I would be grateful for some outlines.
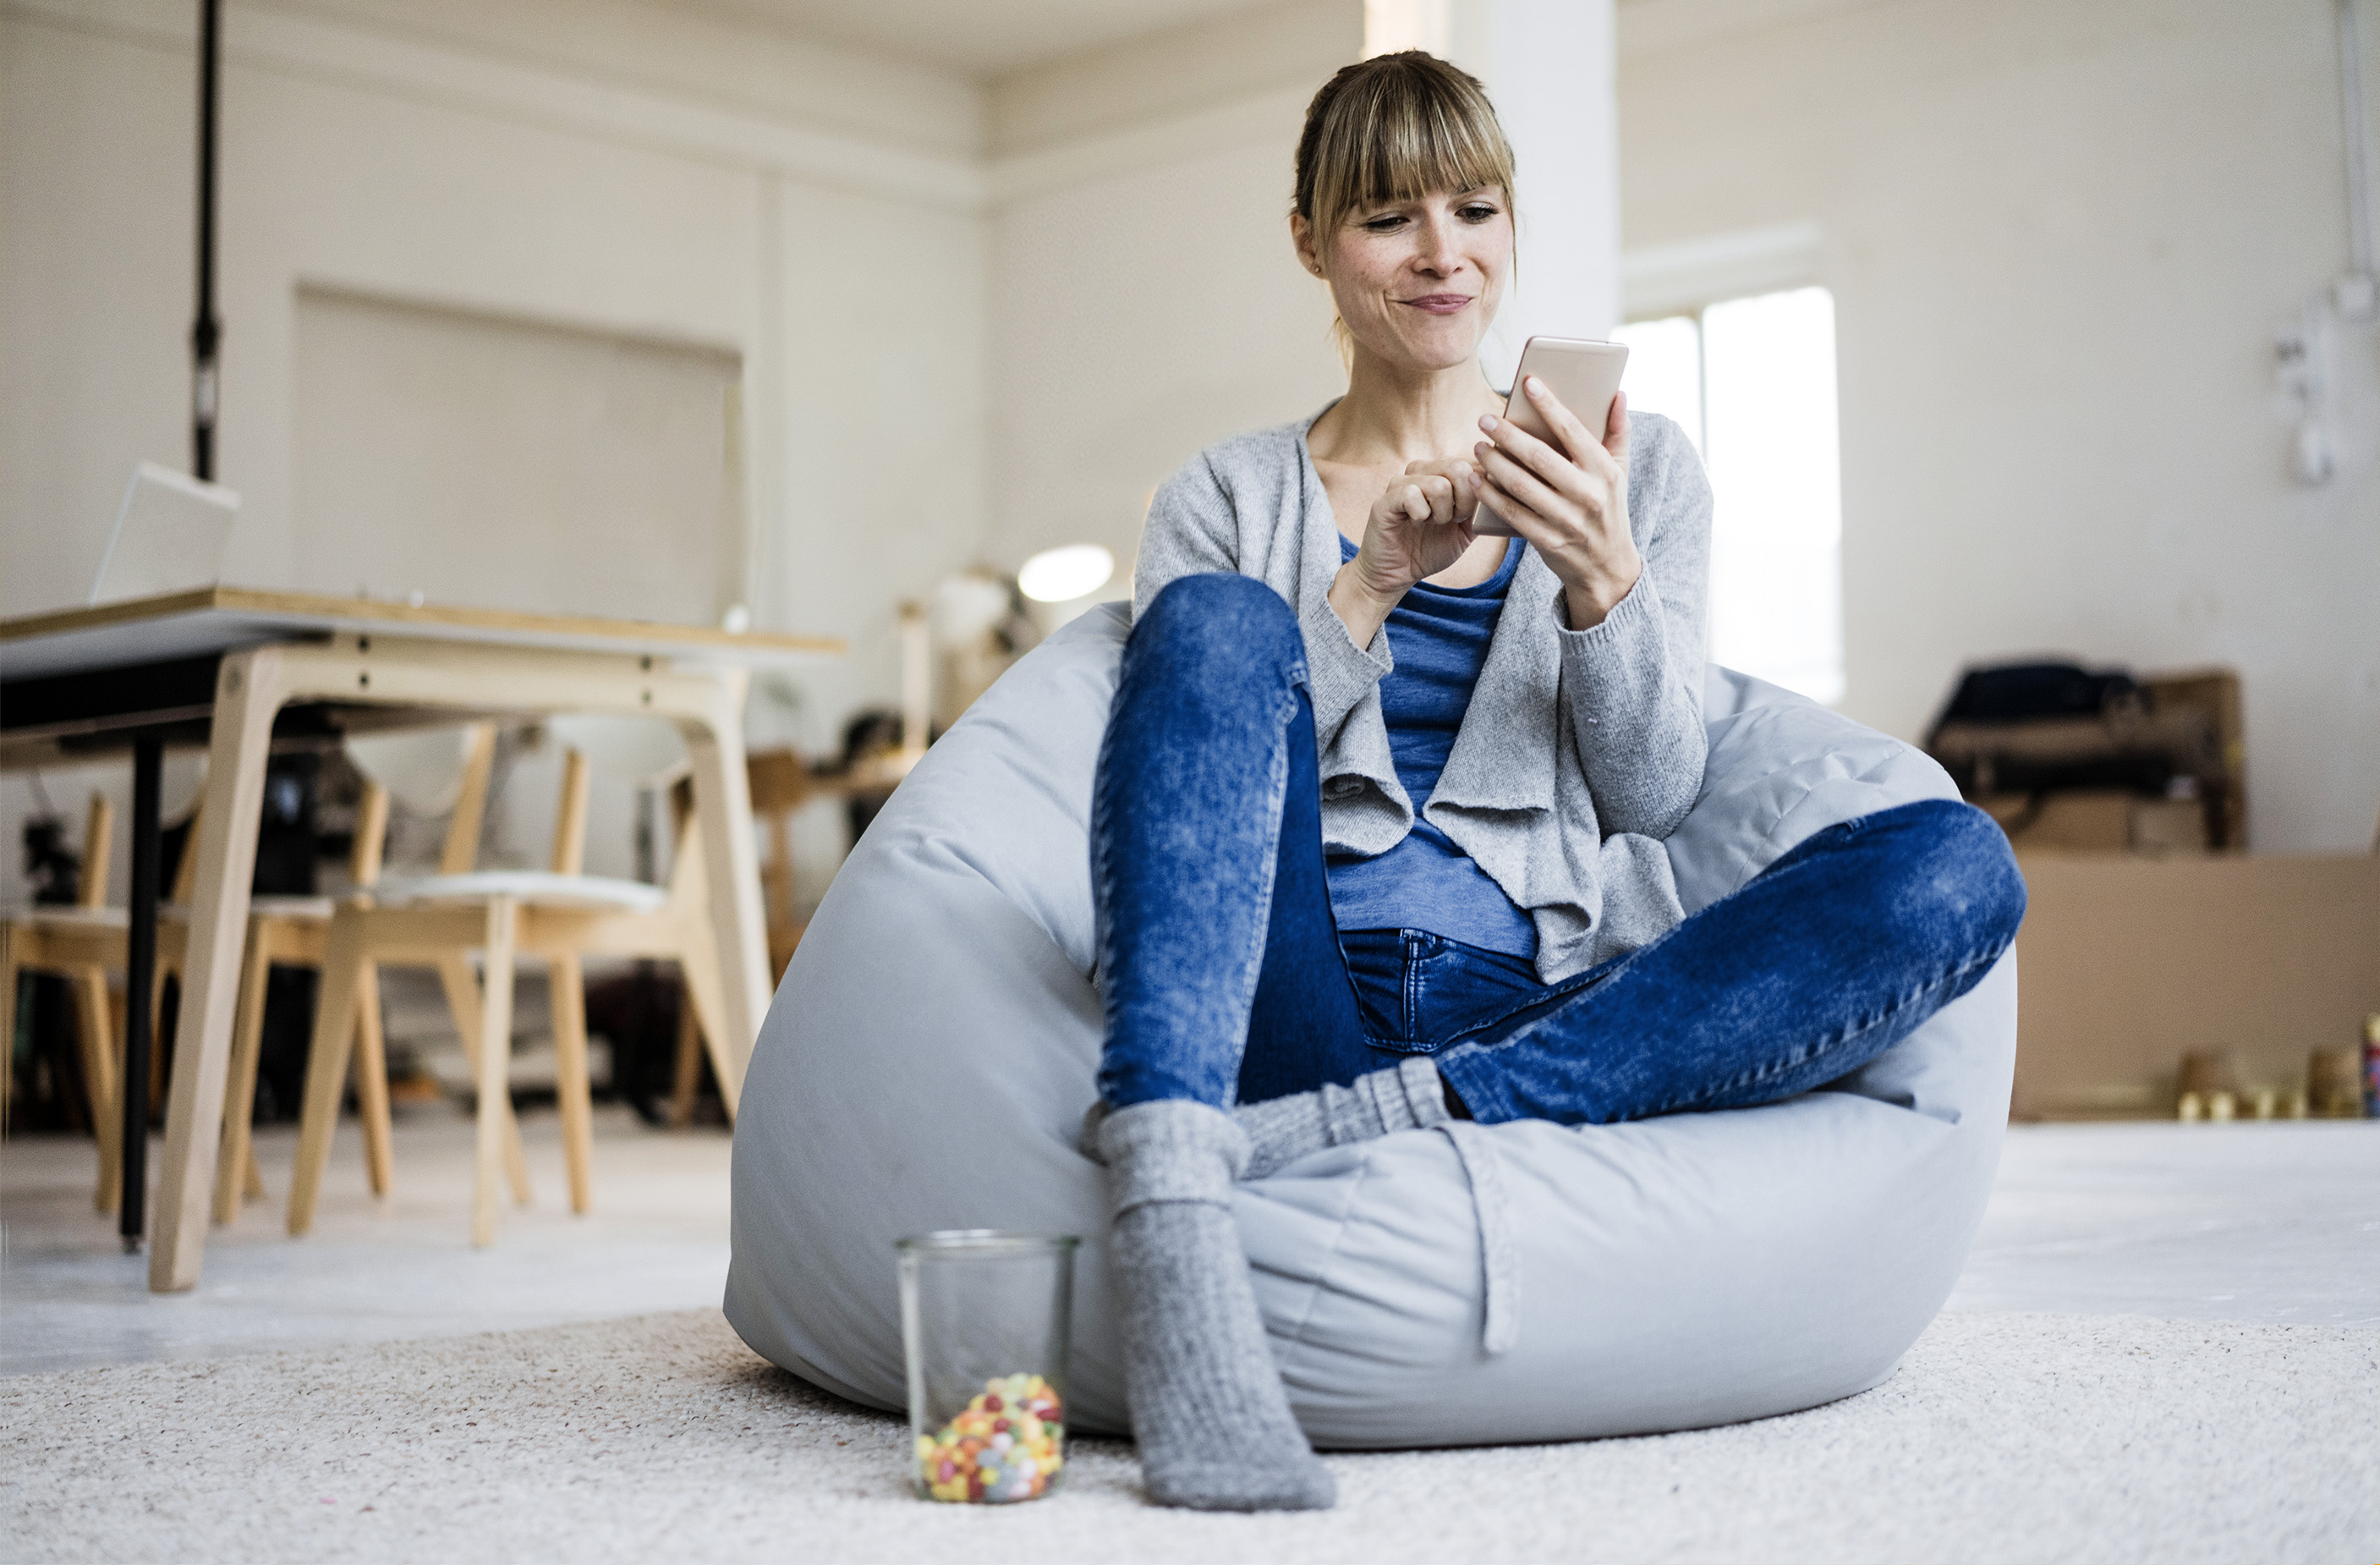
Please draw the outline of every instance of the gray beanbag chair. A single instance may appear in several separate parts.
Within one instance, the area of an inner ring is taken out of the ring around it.
[[[1876,1386],[1941,1307],[1978,1228],[2005,1125],[2015,1039],[2016,977],[2011,960],[1869,1067],[1822,1090],[1768,1107],[1572,1130],[1540,1122],[1409,1133],[1314,1155],[1239,1190],[1235,1211],[1272,1344],[1298,1417],[1318,1446],[1347,1449],[1544,1440],[1676,1430],[1794,1411]],[[1086,836],[1091,778],[1128,619],[1120,604],[1085,615],[1026,657],[925,757],[856,848],[807,932],[758,1040],[735,1126],[728,1318],[755,1351],[820,1387],[889,1410],[905,1400],[893,1241],[925,1230],[983,1227],[1082,1234],[1069,1401],[1078,1428],[1126,1428],[1120,1353],[1104,1270],[1102,1172],[1074,1149],[1101,1042]],[[1922,797],[1956,796],[1945,774],[1914,750],[1780,689],[1713,666],[1705,695],[1711,749],[1702,795],[1669,847],[1688,910],[1718,899],[1824,825]]]

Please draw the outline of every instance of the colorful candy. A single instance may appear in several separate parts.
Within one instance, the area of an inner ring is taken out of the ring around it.
[[[1063,1462],[1063,1414],[1058,1396],[1042,1377],[1019,1373],[986,1382],[985,1389],[934,1436],[916,1438],[918,1482],[928,1497],[941,1501],[999,1503],[1039,1498],[1054,1484]]]

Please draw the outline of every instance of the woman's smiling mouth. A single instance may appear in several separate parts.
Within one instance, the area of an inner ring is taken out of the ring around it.
[[[1454,313],[1472,303],[1475,296],[1460,293],[1439,293],[1396,301],[1433,314],[1447,315]]]

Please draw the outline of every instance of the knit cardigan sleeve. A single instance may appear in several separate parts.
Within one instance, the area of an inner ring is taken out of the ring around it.
[[[1712,496],[1701,462],[1682,431],[1658,416],[1641,415],[1628,483],[1632,529],[1644,563],[1639,581],[1600,624],[1582,633],[1559,623],[1562,692],[1572,742],[1603,831],[1667,838],[1683,819],[1698,796],[1708,745],[1701,710]],[[1552,609],[1559,619],[1566,609],[1558,594]]]

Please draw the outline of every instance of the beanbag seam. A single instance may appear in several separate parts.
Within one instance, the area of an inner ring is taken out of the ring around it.
[[[1319,1302],[1321,1292],[1353,1224],[1362,1186],[1371,1176],[1371,1165],[1368,1155],[1359,1160],[1354,1178],[1346,1181],[1341,1210],[1333,1228],[1331,1237],[1308,1285],[1306,1302],[1289,1338],[1290,1351],[1281,1362],[1284,1373],[1294,1361],[1298,1351],[1306,1346],[1305,1333]]]

